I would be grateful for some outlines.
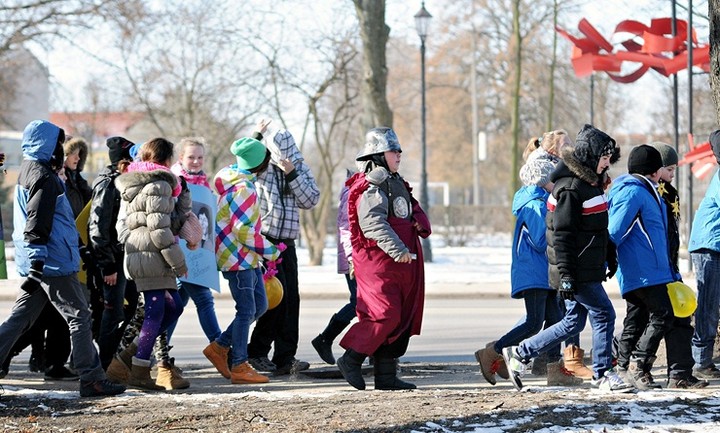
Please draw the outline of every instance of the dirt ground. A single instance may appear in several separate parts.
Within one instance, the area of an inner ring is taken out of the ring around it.
[[[193,384],[187,390],[168,392],[146,392],[130,389],[121,396],[105,398],[79,398],[77,383],[44,382],[41,375],[25,372],[23,365],[13,365],[10,374],[0,382],[0,430],[17,432],[148,432],[171,431],[232,432],[450,432],[476,431],[479,426],[502,428],[494,431],[515,432],[536,431],[550,426],[571,428],[589,416],[596,423],[608,425],[626,425],[628,415],[621,408],[631,401],[638,405],[634,412],[646,409],[651,413],[681,411],[710,422],[720,422],[720,403],[708,404],[720,395],[719,383],[698,392],[690,393],[664,391],[662,398],[640,398],[635,394],[609,395],[593,390],[588,382],[577,388],[544,387],[544,378],[527,376],[524,381],[531,386],[527,391],[517,392],[508,381],[501,381],[494,387],[484,382],[475,363],[438,364],[401,364],[402,377],[417,384],[418,391],[372,391],[372,375],[366,376],[368,391],[355,391],[339,377],[335,369],[313,365],[309,373],[275,378],[263,385],[232,385],[207,366],[188,366],[184,373]]]

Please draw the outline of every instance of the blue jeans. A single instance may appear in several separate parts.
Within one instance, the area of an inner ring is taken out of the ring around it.
[[[569,337],[579,334],[585,326],[589,314],[592,330],[592,344],[593,368],[596,378],[602,377],[606,371],[612,368],[612,342],[616,315],[613,307],[600,281],[591,283],[581,283],[577,286],[574,301],[565,301],[566,311],[565,315],[561,321],[520,343],[517,352],[524,359],[529,360],[557,345]]]
[[[192,299],[196,307],[199,322],[204,333],[210,342],[214,341],[220,336],[221,332],[214,306],[214,298],[211,289],[197,284],[177,280],[178,293],[180,297],[183,307],[187,306],[189,299]],[[168,329],[168,339],[172,338],[171,337],[178,322],[174,322]]]
[[[692,353],[694,360],[694,368],[705,368],[712,364],[714,341],[717,331],[719,317],[720,297],[720,253],[706,249],[691,253],[691,257],[696,275],[698,296],[697,303],[697,309],[695,313],[695,329],[692,339]]]
[[[227,272],[223,272],[223,276],[228,280],[231,294],[235,302],[235,316],[232,322],[216,341],[223,347],[231,347],[231,366],[242,364],[248,360],[248,353],[247,349],[250,325],[267,311],[268,304],[260,268],[247,270]]]
[[[503,348],[516,345],[523,340],[536,334],[543,329],[543,325],[547,328],[559,322],[563,317],[561,313],[556,293],[554,290],[538,289],[529,289],[522,292],[526,310],[525,318],[520,321],[507,333],[496,342],[494,348],[499,354]],[[548,348],[549,358],[551,362],[559,359],[561,355],[559,344],[554,347]]]

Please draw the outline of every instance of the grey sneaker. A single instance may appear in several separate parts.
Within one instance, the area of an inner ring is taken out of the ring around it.
[[[693,369],[693,375],[700,379],[716,379],[720,378],[720,370],[716,367],[714,363],[712,363],[707,366],[697,369]]]
[[[308,370],[310,365],[308,362],[299,360],[293,358],[290,362],[282,366],[278,366],[274,372],[273,371],[273,376],[278,376],[290,374],[295,374],[301,371]]]
[[[516,350],[518,346],[503,347],[502,354],[510,374],[509,380],[510,379],[517,390],[522,390],[523,385],[521,379],[524,375],[527,367],[527,365],[518,354]]]
[[[667,389],[699,389],[707,387],[710,383],[706,380],[701,380],[692,375],[688,375],[687,377],[679,377],[669,378],[667,384]]]
[[[592,379],[591,384],[599,389],[599,390],[607,392],[622,393],[632,392],[634,390],[634,386],[624,381],[613,369],[606,371],[602,377],[598,379]]]
[[[262,357],[250,358],[247,360],[256,371],[261,372],[271,373],[275,371],[278,367],[266,356]]]

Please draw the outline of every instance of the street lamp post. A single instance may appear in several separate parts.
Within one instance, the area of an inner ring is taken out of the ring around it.
[[[420,198],[420,204],[423,210],[429,214],[427,171],[427,155],[426,132],[426,96],[425,73],[425,40],[427,35],[430,22],[432,17],[426,9],[423,1],[419,12],[414,15],[416,27],[421,43],[420,49],[421,59],[421,159]],[[428,262],[432,262],[432,250],[429,238],[423,238],[422,242],[424,261]]]

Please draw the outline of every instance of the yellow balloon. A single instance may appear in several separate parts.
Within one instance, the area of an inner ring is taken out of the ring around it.
[[[277,277],[273,276],[265,282],[265,287],[268,303],[268,308],[269,310],[273,309],[278,306],[282,299],[284,291],[282,285],[280,281]]]
[[[691,316],[695,311],[697,307],[697,299],[693,289],[682,282],[677,281],[667,284],[668,293],[673,309],[675,317],[683,318]]]

